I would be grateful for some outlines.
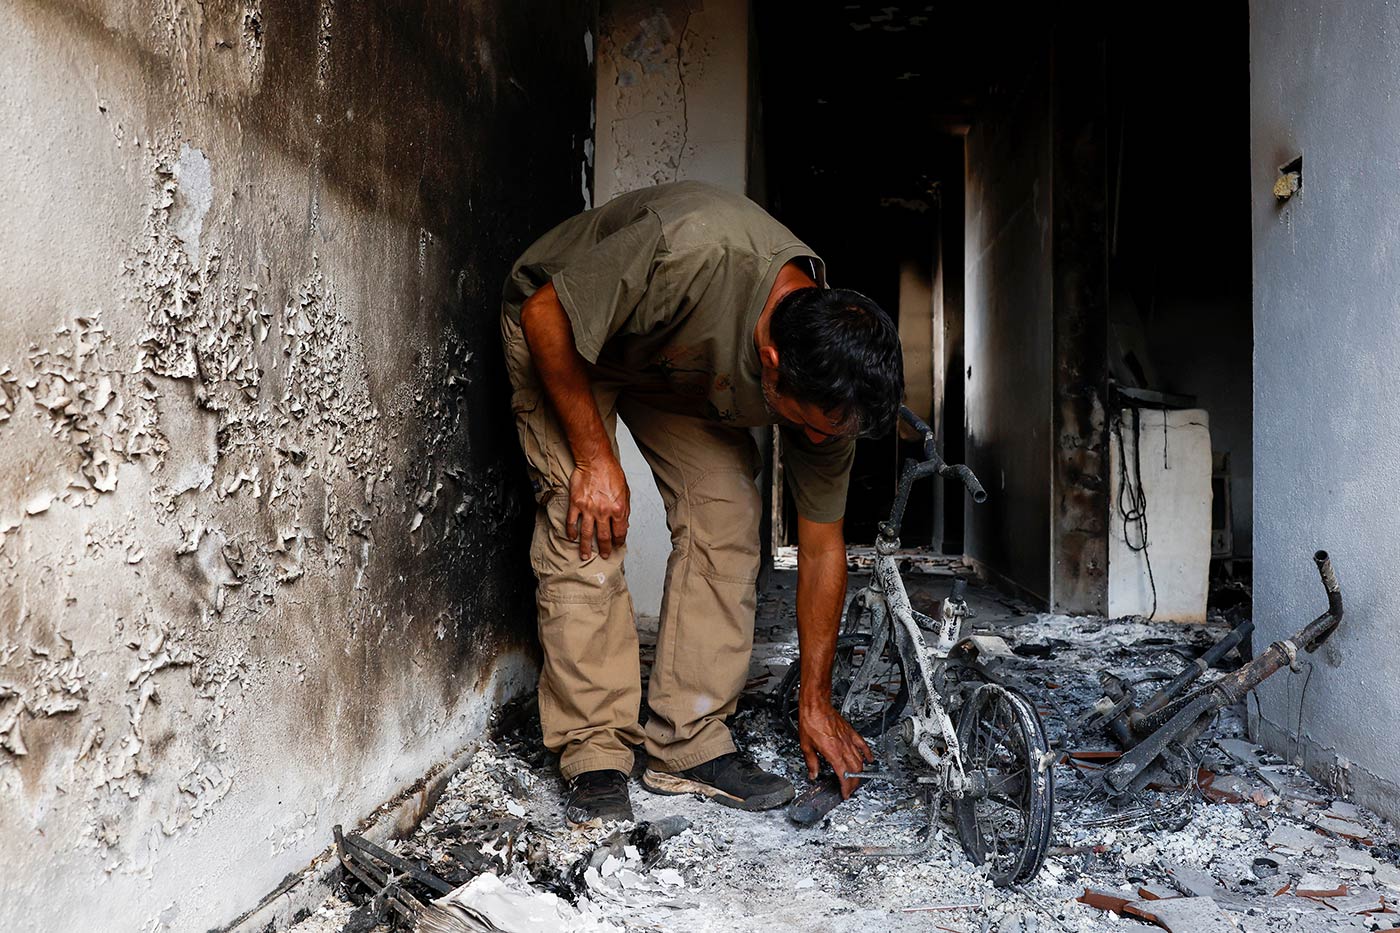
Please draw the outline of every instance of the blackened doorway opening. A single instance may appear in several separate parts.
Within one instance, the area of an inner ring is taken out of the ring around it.
[[[905,350],[907,404],[934,427],[946,459],[958,463],[964,458],[963,269],[963,139],[985,71],[972,43],[950,42],[944,30],[961,23],[961,36],[976,36],[965,13],[929,13],[923,4],[895,7],[887,3],[797,4],[772,0],[755,4],[761,84],[763,191],[769,210],[825,258],[831,285],[855,289],[874,299],[897,320]],[[859,441],[844,523],[848,542],[869,545],[891,504],[901,462],[919,452],[914,441],[893,436]],[[903,529],[903,543],[960,554],[963,544],[963,501],[961,493],[936,480],[915,486]],[[786,523],[778,523],[775,544],[790,543],[795,514],[790,497],[784,494]]]

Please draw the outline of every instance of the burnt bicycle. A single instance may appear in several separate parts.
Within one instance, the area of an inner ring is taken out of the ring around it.
[[[880,749],[882,768],[848,776],[868,780],[907,774],[923,792],[930,822],[921,845],[901,847],[860,847],[849,850],[864,856],[918,855],[928,850],[944,799],[949,802],[958,838],[972,862],[987,866],[992,882],[1004,886],[1030,881],[1040,870],[1050,843],[1054,788],[1054,761],[1038,711],[1023,693],[996,679],[993,659],[1011,654],[1002,640],[992,635],[965,635],[965,580],[955,580],[936,620],[912,608],[899,570],[900,529],[913,483],[936,475],[961,480],[977,504],[986,501],[986,492],[968,466],[946,464],[938,454],[932,429],[906,407],[900,417],[922,436],[923,461],[909,459],[903,467],[890,518],[879,525],[871,580],[848,601],[839,634],[833,673],[833,703],[852,726]],[[812,825],[841,802],[839,783],[832,776],[807,790],[790,805],[787,816],[800,825]],[[799,666],[793,663],[776,693],[779,719],[795,733]]]

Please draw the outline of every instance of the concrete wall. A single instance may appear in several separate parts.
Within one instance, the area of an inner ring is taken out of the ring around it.
[[[510,261],[532,236],[579,208],[591,83],[587,5],[561,5],[546,17],[507,2],[353,5],[341,2],[25,1],[0,6],[0,315],[0,850],[5,851],[0,926],[8,930],[201,931],[227,923],[328,844],[333,822],[354,823],[474,737],[490,699],[518,686],[533,613],[522,544],[529,504],[505,398],[496,324],[500,285]]]
[[[746,192],[749,139],[749,6],[746,0],[602,0],[600,15],[595,192],[599,204],[622,192],[669,181],[693,178]]]
[[[1400,144],[1400,115],[1392,98],[1400,72],[1400,9],[1378,5],[1342,5],[1312,1],[1250,4],[1252,201],[1254,246],[1254,527],[1256,645],[1287,636],[1324,608],[1323,593],[1309,558],[1316,547],[1330,550],[1346,598],[1346,619],[1327,647],[1306,658],[1304,673],[1282,672],[1261,688],[1257,729],[1277,752],[1303,757],[1311,769],[1393,817],[1400,817],[1400,667],[1395,636],[1400,607],[1394,568],[1400,564],[1400,537],[1396,531],[1395,491],[1400,484],[1400,269],[1400,193],[1390,171]],[[1280,165],[1303,155],[1303,189],[1281,206],[1271,193]]]
[[[599,12],[599,46],[594,197],[601,205],[622,192],[670,181],[696,178],[747,194],[754,84],[750,72],[748,0],[603,0]],[[625,565],[629,588],[638,614],[658,615],[671,544],[663,506],[652,474],[625,425],[619,424],[618,437],[621,458],[630,486],[632,515]]]
[[[968,556],[1042,603],[1050,599],[1050,497],[1052,380],[1051,132],[1048,63],[1043,52],[1024,71],[1008,73],[1003,84],[992,93],[966,140],[965,345],[968,462],[988,489],[989,501],[969,511],[965,549]]]

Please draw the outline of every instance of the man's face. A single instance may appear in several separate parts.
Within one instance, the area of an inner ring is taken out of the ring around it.
[[[783,424],[802,431],[813,444],[824,444],[835,439],[854,436],[854,426],[846,419],[835,413],[824,411],[818,405],[782,395],[776,389],[776,373],[771,379],[765,371],[763,382],[765,402],[770,412],[781,420]]]

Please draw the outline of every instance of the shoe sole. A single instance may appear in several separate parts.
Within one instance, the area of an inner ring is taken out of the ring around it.
[[[585,831],[597,829],[601,829],[604,822],[602,818],[596,818],[582,822],[576,822],[566,817],[565,822],[569,829],[575,831]]]
[[[602,816],[579,822],[573,820],[566,816],[565,823],[570,829],[578,831],[600,829],[609,824],[632,823],[637,822],[633,814],[624,815]]]
[[[774,809],[791,801],[795,795],[795,790],[792,786],[764,794],[757,794],[747,798],[740,798],[711,785],[675,774],[646,769],[641,782],[644,789],[659,795],[683,795],[694,794],[731,808],[752,812]]]

